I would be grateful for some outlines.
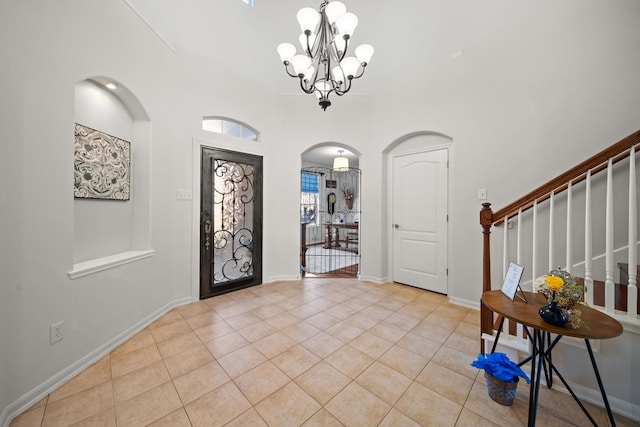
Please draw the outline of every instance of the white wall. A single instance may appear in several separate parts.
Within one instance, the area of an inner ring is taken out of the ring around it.
[[[631,0],[536,1],[529,11],[466,42],[463,57],[452,61],[447,51],[397,77],[371,95],[350,94],[340,98],[324,113],[310,96],[273,96],[266,90],[239,79],[216,63],[172,51],[121,1],[88,0],[0,2],[0,40],[11,41],[0,45],[3,66],[0,72],[2,163],[1,247],[0,330],[2,341],[0,377],[0,418],[14,413],[74,367],[158,312],[191,296],[193,203],[176,200],[176,189],[191,189],[193,178],[193,138],[207,138],[200,127],[203,115],[226,115],[256,127],[261,133],[260,149],[264,154],[264,280],[298,276],[298,228],[299,196],[298,178],[301,153],[318,142],[333,141],[350,146],[361,152],[363,221],[361,244],[367,247],[360,266],[364,277],[379,280],[386,278],[384,248],[387,226],[383,151],[396,140],[417,131],[432,131],[451,136],[450,297],[477,303],[481,288],[481,236],[478,217],[477,187],[487,187],[489,199],[497,208],[638,128],[640,106],[638,2]],[[74,84],[94,75],[107,75],[124,83],[139,99],[151,119],[150,247],[156,250],[154,257],[72,281],[66,276],[73,264],[72,126],[74,119]],[[635,361],[626,355],[612,363],[600,361],[605,375],[623,371],[640,372]],[[611,395],[638,405],[636,389],[606,383]],[[65,320],[65,340],[49,346],[49,324]]]
[[[0,250],[2,281],[0,300],[2,350],[0,368],[0,424],[102,353],[120,339],[171,306],[187,301],[191,296],[191,203],[176,200],[176,190],[192,188],[192,138],[201,134],[201,117],[221,113],[249,123],[262,131],[266,141],[273,135],[270,96],[263,90],[241,81],[216,64],[174,53],[121,1],[105,2],[95,0],[82,2],[0,2],[0,37],[13,43],[2,43],[2,127],[2,243]],[[156,251],[153,257],[71,281],[67,275],[74,265],[74,238],[73,159],[74,87],[77,82],[96,75],[109,76],[126,85],[140,101],[151,119],[151,224],[133,224],[151,228],[150,247]],[[64,340],[49,345],[49,325],[64,320]],[[265,187],[282,185],[282,178],[265,174]],[[267,193],[266,209],[274,210],[272,199]],[[264,166],[272,171],[277,167],[267,159]],[[277,270],[265,273],[273,275],[282,264],[270,262]]]
[[[278,101],[277,142],[281,148],[292,151],[285,156],[293,154],[297,158],[290,164],[298,166],[297,175],[301,166],[301,154],[321,142],[331,141],[348,147],[359,153],[359,167],[362,171],[360,193],[361,198],[360,209],[361,213],[360,240],[361,247],[371,244],[362,254],[361,263],[362,278],[381,282],[382,275],[380,249],[378,241],[369,237],[372,233],[376,235],[380,222],[380,164],[370,164],[372,156],[369,146],[373,136],[370,131],[371,97],[355,94],[351,96],[336,97],[332,100],[333,104],[326,111],[322,111],[314,98],[304,95],[289,95],[281,96]],[[299,234],[299,185],[289,185],[281,189],[281,196],[286,199],[281,215],[286,215],[286,222],[281,222],[286,234],[296,236],[297,240],[281,241],[281,256],[286,258],[286,266],[299,264]],[[287,175],[290,181],[292,171],[282,168],[278,173]]]
[[[13,289],[20,285],[16,279],[19,273],[19,265],[22,248],[19,231],[22,226],[21,212],[14,205],[22,203],[22,186],[18,179],[7,179],[10,175],[2,174],[0,181],[0,327],[0,338],[8,337],[13,325],[12,316],[15,313],[9,310],[13,305],[10,298],[13,294]],[[21,177],[22,165],[18,160],[23,158],[24,145],[10,142],[20,140],[20,131],[15,127],[10,127],[9,124],[19,120],[22,103],[22,99],[13,101],[4,95],[0,99],[0,139],[3,153],[0,157],[0,170],[11,172]],[[17,398],[16,394],[11,392],[8,386],[9,382],[10,367],[8,361],[10,357],[9,347],[6,341],[0,347],[0,421],[2,417],[2,411],[11,402]],[[0,80],[0,92],[4,94],[9,93],[9,88],[17,77],[13,71],[9,70]],[[5,40],[7,35],[0,27],[0,39]],[[0,15],[4,15],[2,6],[0,2]]]
[[[640,5],[633,1],[604,2],[595,1],[539,2],[521,15],[466,43],[462,58],[452,59],[445,53],[419,68],[409,70],[405,79],[396,79],[374,99],[375,144],[382,147],[402,135],[422,129],[440,132],[453,137],[451,162],[453,185],[451,212],[451,242],[457,255],[450,266],[453,297],[477,301],[481,291],[480,280],[481,232],[478,215],[481,201],[477,200],[477,188],[487,188],[489,202],[497,209],[639,128],[638,113],[640,82],[632,72],[640,63],[640,53],[634,47],[640,39],[640,32],[633,22],[640,12]],[[477,245],[468,245],[468,235],[478,235]],[[393,120],[382,120],[394,111]]]

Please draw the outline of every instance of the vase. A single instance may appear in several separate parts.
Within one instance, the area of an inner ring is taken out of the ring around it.
[[[544,321],[553,325],[560,326],[564,326],[568,321],[568,316],[565,314],[563,314],[563,310],[559,307],[555,301],[551,301],[539,309],[539,315]]]
[[[346,205],[348,210],[352,210],[353,208],[353,199],[351,198],[345,198]]]

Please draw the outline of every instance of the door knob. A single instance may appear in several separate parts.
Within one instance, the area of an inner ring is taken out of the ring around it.
[[[396,227],[396,229],[400,227],[399,224],[394,224],[395,225],[393,225],[395,229]]]

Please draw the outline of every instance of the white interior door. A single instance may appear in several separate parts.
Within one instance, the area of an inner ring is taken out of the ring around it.
[[[393,205],[392,209],[393,233],[393,243],[392,267],[393,281],[441,293],[447,294],[447,169],[448,153],[447,148],[408,155],[399,155],[393,158]]]

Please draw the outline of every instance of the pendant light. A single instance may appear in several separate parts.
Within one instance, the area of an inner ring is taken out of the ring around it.
[[[343,154],[344,150],[338,150],[339,156],[334,158],[333,165],[333,170],[337,172],[341,172],[348,171],[349,169],[349,162],[348,158],[343,156]]]

